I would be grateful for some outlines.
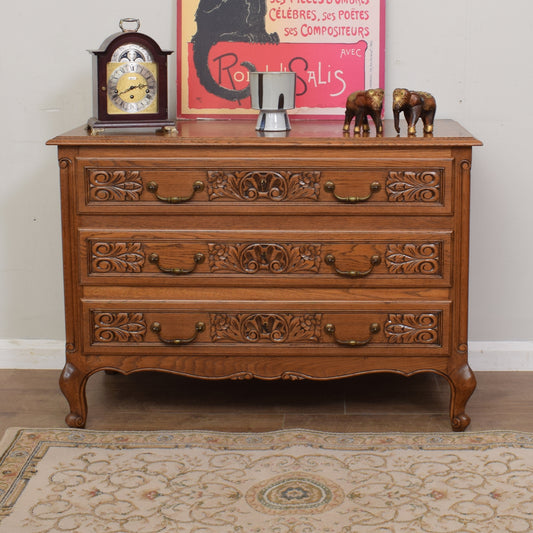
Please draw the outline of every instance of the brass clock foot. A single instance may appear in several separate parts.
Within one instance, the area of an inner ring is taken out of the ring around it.
[[[178,133],[178,129],[173,125],[171,126],[164,126],[160,129],[156,130],[156,134],[168,136],[176,136]]]
[[[91,136],[95,136],[103,133],[104,132],[104,128],[98,128],[88,125],[87,128],[88,131]]]

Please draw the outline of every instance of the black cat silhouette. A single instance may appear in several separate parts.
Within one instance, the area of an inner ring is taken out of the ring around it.
[[[230,101],[239,101],[249,96],[250,92],[249,87],[239,90],[226,88],[217,83],[210,71],[208,63],[208,56],[212,47],[219,42],[279,43],[279,37],[277,33],[267,33],[265,24],[266,8],[266,0],[200,0],[195,16],[197,31],[192,39],[194,64],[201,84],[209,92],[217,96]],[[252,71],[257,70],[251,62],[242,62],[241,65]]]

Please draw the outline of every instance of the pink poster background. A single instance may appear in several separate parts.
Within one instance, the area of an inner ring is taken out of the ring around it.
[[[208,68],[215,82],[221,87],[233,90],[245,89],[249,84],[249,70],[245,65],[251,64],[259,71],[291,71],[296,73],[296,108],[292,113],[303,117],[328,118],[343,116],[347,96],[354,91],[374,87],[384,87],[384,32],[385,0],[316,0],[310,3],[306,0],[264,0],[267,5],[267,21],[279,36],[280,43],[218,42],[211,47],[208,57]],[[191,37],[196,31],[194,15],[200,0],[178,0],[178,118],[252,116],[256,114],[250,107],[250,97],[232,101],[211,93],[200,82],[193,59],[193,45]],[[306,5],[305,9],[290,9],[291,5]],[[313,11],[313,3],[322,7]],[[283,3],[287,9],[279,8]]]

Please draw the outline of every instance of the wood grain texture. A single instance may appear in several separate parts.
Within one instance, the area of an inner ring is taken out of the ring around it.
[[[476,383],[467,361],[468,225],[471,149],[480,143],[454,121],[437,121],[434,135],[398,137],[387,121],[382,137],[351,137],[342,133],[342,123],[297,121],[289,135],[275,138],[257,135],[250,121],[181,122],[178,136],[116,131],[90,136],[82,128],[48,141],[58,146],[61,176],[67,344],[65,367],[60,386],[70,405],[67,424],[83,428],[87,419],[86,383],[90,376],[102,369],[126,374],[155,370],[208,380],[327,380],[380,372],[414,375],[427,372],[445,377],[451,388],[449,414],[454,430],[464,430],[470,420],[464,409]]]

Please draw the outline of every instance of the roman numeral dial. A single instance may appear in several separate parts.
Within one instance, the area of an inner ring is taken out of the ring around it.
[[[157,65],[153,63],[123,62],[121,63],[108,63],[107,67],[108,73],[107,96],[107,110],[108,114],[139,113],[157,113],[158,109],[157,94]]]

